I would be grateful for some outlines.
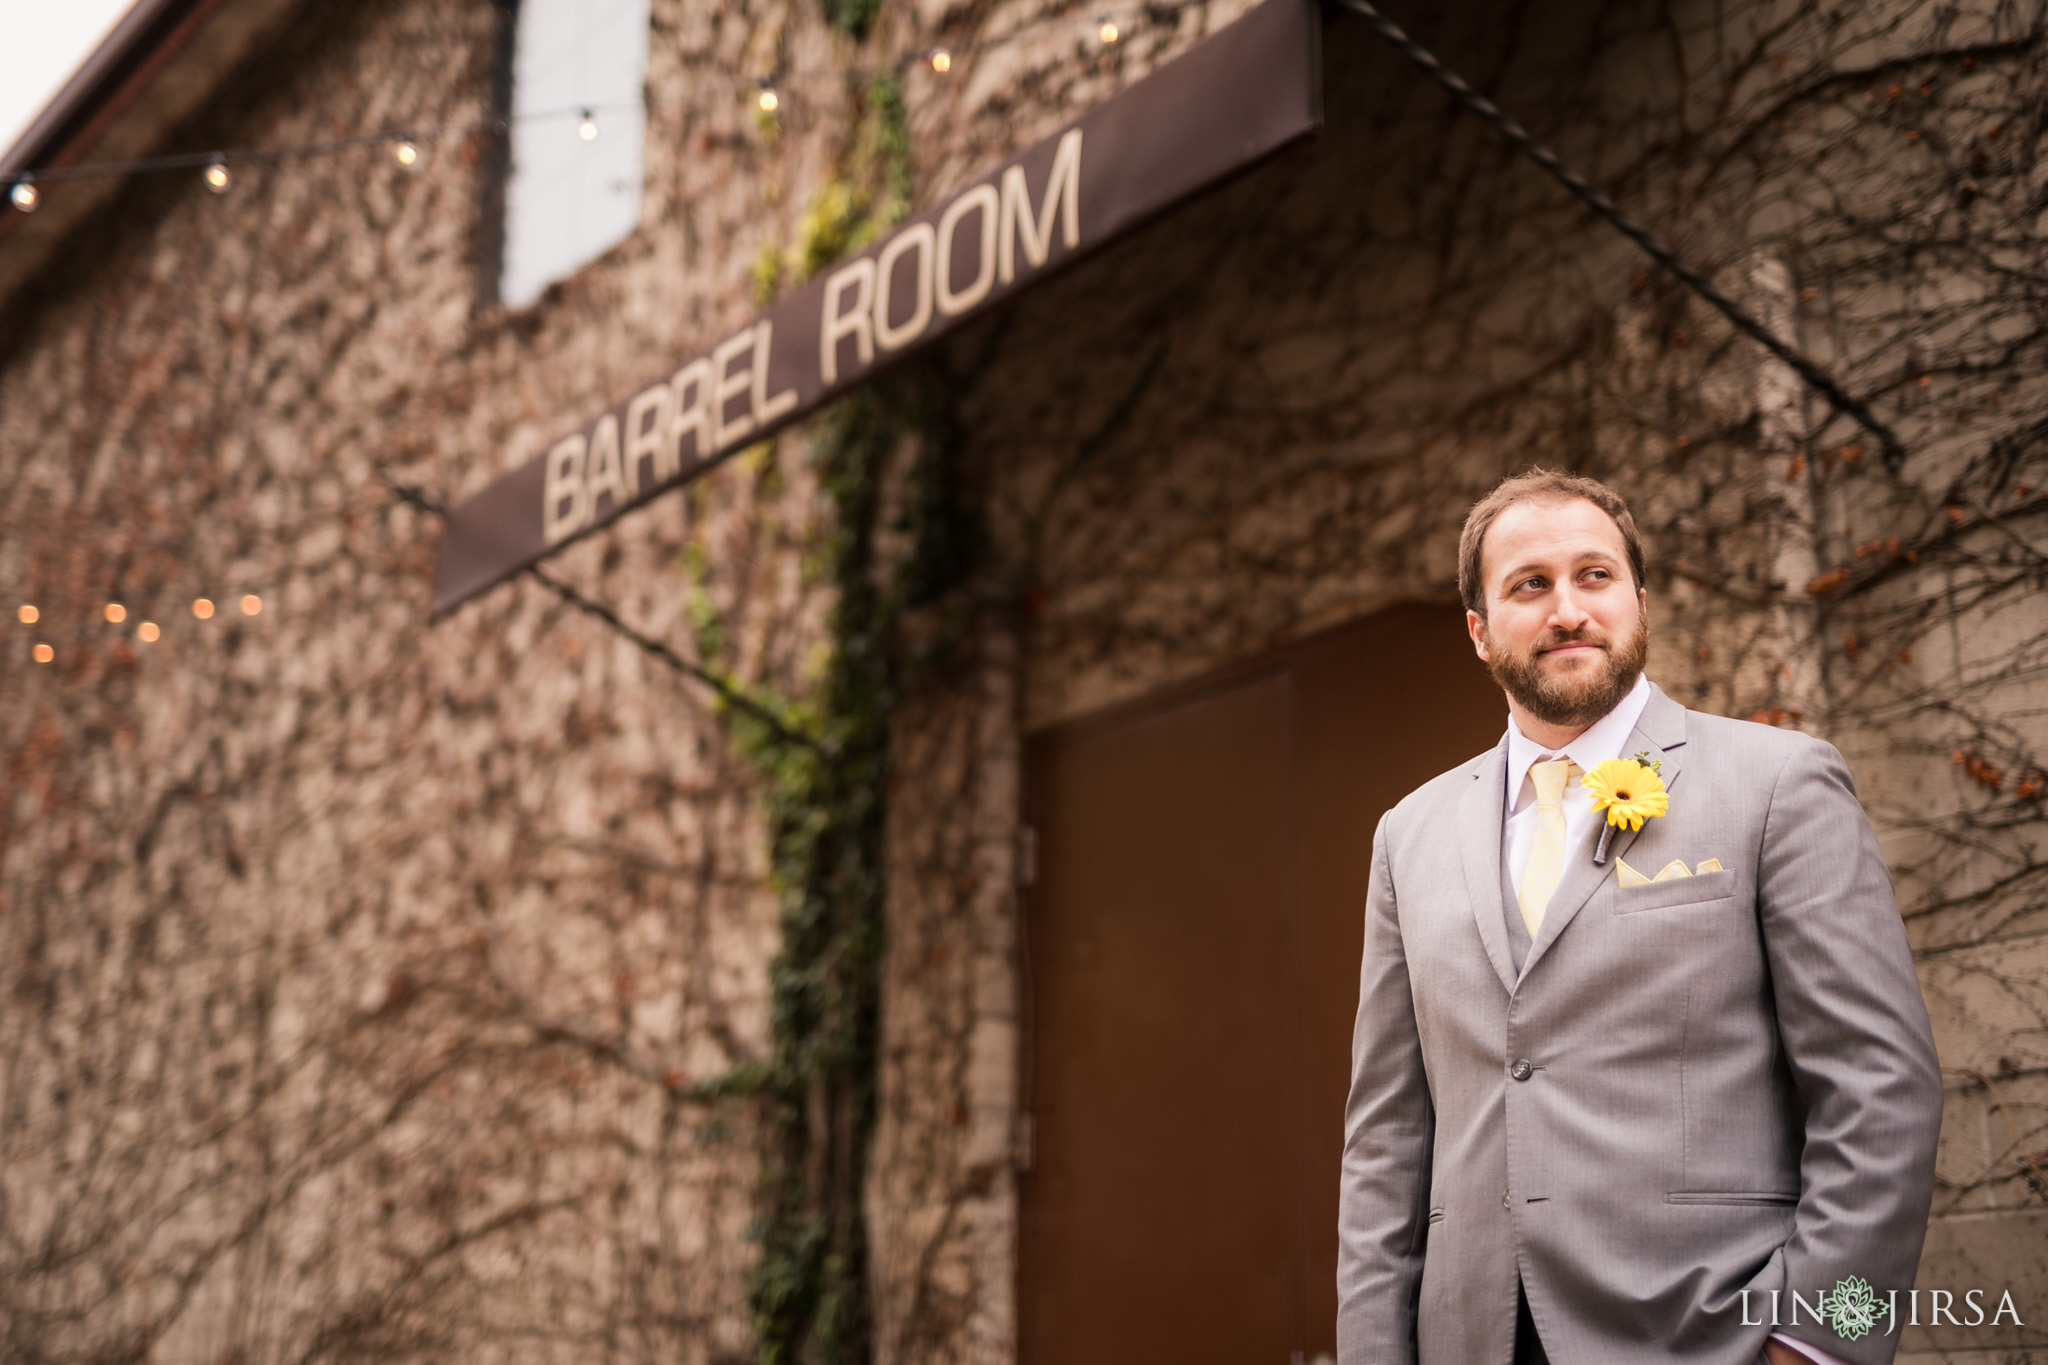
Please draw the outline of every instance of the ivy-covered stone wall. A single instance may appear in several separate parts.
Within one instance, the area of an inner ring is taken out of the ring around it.
[[[1908,451],[1894,469],[1875,434],[1844,418],[1373,36],[1342,16],[1326,29],[1327,126],[1319,138],[1075,271],[955,348],[983,377],[961,400],[968,471],[989,541],[985,581],[1021,609],[1022,650],[1013,679],[1021,728],[1044,727],[1152,692],[1396,601],[1442,601],[1444,630],[1462,632],[1453,555],[1463,511],[1499,477],[1541,463],[1589,471],[1626,491],[1651,549],[1652,677],[1688,706],[1821,733],[1846,751],[1891,859],[1949,1081],[1939,1188],[1921,1283],[2048,1305],[2048,1054],[2044,745],[2037,691],[2048,630],[2048,457],[2042,401],[2048,265],[2033,225],[2043,167],[2036,104],[2046,37],[2039,7],[1788,4],[1507,5],[1487,21],[1398,13],[1463,72],[1754,314],[1871,403]],[[1910,1331],[1907,1359],[2025,1358],[2048,1340],[2031,1324]]]
[[[490,138],[441,138],[409,172],[383,146],[235,171],[228,193],[209,194],[196,175],[138,179],[10,310],[0,370],[0,577],[7,599],[0,663],[7,801],[0,822],[0,921],[8,1006],[0,1014],[0,1355],[10,1360],[745,1359],[755,1350],[747,1293],[760,1154],[753,1110],[688,1100],[690,1085],[766,1054],[776,918],[755,768],[735,751],[708,695],[532,582],[513,583],[450,621],[429,619],[435,523],[394,497],[382,476],[457,495],[519,457],[591,398],[632,380],[748,307],[737,261],[753,246],[764,146],[743,100],[684,102],[698,64],[733,60],[751,31],[738,11],[659,9],[647,203],[651,231],[521,315],[495,311],[475,291]],[[742,676],[797,684],[815,670],[824,593],[801,569],[818,495],[807,465],[760,455],[641,518],[634,537],[569,555],[557,571],[654,633]],[[166,148],[288,145],[388,127],[465,127],[489,114],[496,20],[484,4],[308,6],[287,40],[226,80],[195,124],[163,133]]]
[[[374,131],[442,129],[408,170],[382,144],[236,167],[218,196],[193,174],[137,177],[7,303],[0,343],[0,727],[0,999],[0,1356],[10,1360],[854,1360],[899,1352],[896,1305],[924,1293],[885,1194],[870,1259],[861,1193],[923,1181],[896,1149],[872,1164],[884,780],[891,698],[936,668],[871,648],[939,595],[957,557],[917,449],[942,423],[943,403],[830,415],[641,514],[440,622],[430,618],[436,504],[467,494],[931,193],[1135,78],[1232,14],[1230,5],[1162,9],[1106,51],[1091,20],[1046,7],[654,3],[641,229],[523,311],[489,299],[499,12],[474,0],[303,6],[286,36],[228,73],[171,65],[169,79],[215,82],[192,123],[158,131],[156,150],[298,146]],[[998,1227],[963,1301],[998,1303],[1011,1253]],[[924,54],[942,44],[958,54],[944,80]]]
[[[2008,1283],[2048,1321],[2041,1154],[2048,1149],[2048,969],[2041,924],[2043,399],[2039,5],[1535,1],[1395,15],[1900,430],[1902,469],[1347,18],[1330,24],[1324,133],[1083,265],[851,404],[568,551],[532,577],[431,621],[433,512],[746,318],[758,303],[1229,21],[1241,3],[1130,8],[1107,46],[1092,12],[1029,0],[992,4],[654,0],[641,230],[525,311],[479,297],[494,150],[488,135],[438,141],[409,173],[376,148],[241,170],[224,196],[182,177],[137,180],[8,311],[0,357],[0,1191],[0,1355],[11,1360],[1012,1360],[1015,1352],[1021,1002],[1017,828],[1022,736],[1403,599],[1450,601],[1456,522],[1494,478],[1540,460],[1590,470],[1631,492],[1653,551],[1654,677],[1692,706],[1818,730],[1848,751],[1893,859],[1952,1083],[1928,1284]],[[164,149],[306,143],[366,129],[485,122],[498,58],[483,4],[315,5]],[[1955,1333],[1908,1348],[2039,1353],[2040,1334]],[[577,603],[584,601],[718,681],[738,706]]]

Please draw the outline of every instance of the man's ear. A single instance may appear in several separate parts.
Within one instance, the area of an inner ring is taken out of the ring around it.
[[[1468,632],[1479,660],[1491,663],[1485,643],[1485,621],[1476,611],[1467,610],[1466,617]]]

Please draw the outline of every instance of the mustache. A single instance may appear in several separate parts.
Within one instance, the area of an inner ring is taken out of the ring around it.
[[[1572,632],[1555,632],[1538,642],[1533,651],[1538,654],[1568,645],[1579,644],[1590,644],[1605,649],[1611,649],[1612,640],[1603,632],[1582,627]]]

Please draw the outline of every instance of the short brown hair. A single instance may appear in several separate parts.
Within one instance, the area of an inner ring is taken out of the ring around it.
[[[1501,512],[1518,502],[1587,500],[1609,515],[1621,533],[1636,587],[1640,590],[1645,582],[1645,560],[1639,536],[1625,500],[1609,486],[1593,478],[1540,467],[1505,479],[1469,510],[1460,536],[1458,582],[1464,606],[1484,619],[1486,614],[1484,588],[1481,579],[1481,554],[1484,535]]]

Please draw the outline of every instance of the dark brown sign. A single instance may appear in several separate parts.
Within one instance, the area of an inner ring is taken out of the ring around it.
[[[1239,20],[851,258],[843,259],[737,331],[550,445],[542,454],[453,508],[447,517],[438,565],[436,610],[443,613],[807,413],[1122,232],[1311,131],[1320,120],[1316,0],[1268,0]]]

